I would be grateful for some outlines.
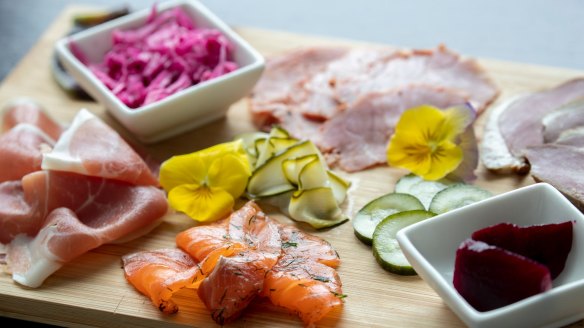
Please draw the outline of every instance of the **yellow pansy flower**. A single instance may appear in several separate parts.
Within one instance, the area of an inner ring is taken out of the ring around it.
[[[160,183],[167,193],[170,206],[176,210],[186,214],[197,221],[205,222],[217,220],[228,215],[232,210],[236,199],[242,195],[245,189],[252,170],[241,140],[234,141],[216,145],[190,154],[174,156],[162,163],[160,171]]]
[[[467,170],[476,168],[477,149],[472,126],[475,116],[474,108],[467,106],[454,107],[443,110],[427,105],[423,105],[405,111],[396,126],[395,132],[391,138],[387,150],[387,160],[390,165],[407,169],[413,173],[427,180],[438,180],[455,171],[459,166]],[[465,156],[469,158],[470,164],[461,165]],[[458,176],[463,177],[468,176],[468,172],[458,172]]]

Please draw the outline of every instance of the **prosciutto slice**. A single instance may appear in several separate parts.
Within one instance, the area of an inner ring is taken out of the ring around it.
[[[144,160],[123,140],[119,134],[101,120],[83,108],[75,117],[71,125],[58,140],[51,152],[44,155],[41,168],[45,170],[56,170],[74,172],[85,175],[125,181],[133,184],[158,186],[158,181]]]
[[[4,107],[4,111],[2,123],[2,130],[6,131],[22,123],[27,123],[37,127],[53,140],[57,140],[60,136],[64,128],[59,123],[49,116],[41,105],[31,99],[25,98],[21,98],[10,102]]]
[[[19,180],[27,174],[40,170],[42,161],[43,153],[49,151],[56,141],[53,139],[36,126],[26,123],[20,123],[5,133],[0,136],[0,182],[6,181]]]
[[[43,108],[39,105],[31,100],[25,99],[19,99],[8,104],[4,109],[2,119],[2,125],[3,133],[0,137],[0,182],[6,181],[19,180],[27,174],[41,169],[41,165],[43,153],[48,152],[62,133],[62,127],[45,113]]]
[[[0,226],[1,260],[16,282],[31,287],[39,287],[45,279],[66,263],[86,252],[106,243],[126,241],[149,232],[167,214],[168,206],[164,192],[158,188],[157,179],[146,163],[117,133],[98,118],[85,110],[80,111],[69,128],[63,132],[62,127],[47,116],[38,105],[32,102],[18,102],[8,107],[3,117],[3,127],[9,130],[0,137]]]
[[[137,186],[113,180],[86,176],[68,172],[46,171],[39,171],[26,176],[23,180],[24,192],[28,194],[34,194],[39,203],[35,215],[45,218],[42,226],[34,236],[19,234],[7,247],[7,262],[13,274],[13,279],[23,285],[34,287],[40,286],[44,280],[65,263],[90,250],[118,239],[151,224],[161,218],[167,212],[167,203],[164,194],[160,189],[150,186]]]

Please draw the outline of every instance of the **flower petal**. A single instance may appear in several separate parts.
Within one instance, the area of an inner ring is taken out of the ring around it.
[[[250,175],[249,164],[247,157],[243,158],[240,156],[235,154],[229,153],[215,160],[210,167],[207,180],[210,187],[215,188],[221,188],[235,198],[241,196],[245,190]]]
[[[475,110],[469,105],[464,105],[462,106],[457,106],[449,108],[443,111],[444,117],[442,125],[440,127],[441,134],[442,136],[441,140],[453,140],[460,134],[469,126],[474,122],[476,115]]]
[[[199,185],[203,183],[207,174],[207,166],[202,157],[199,153],[192,153],[190,154],[174,156],[162,163],[160,170],[159,179],[162,186],[167,192],[182,184],[194,184]]]
[[[463,153],[461,148],[454,143],[449,141],[445,141],[439,145],[436,151],[432,155],[430,169],[424,173],[419,175],[428,180],[437,180],[442,178],[457,168],[463,159]]]
[[[184,213],[195,220],[203,222],[215,221],[228,215],[232,211],[234,204],[234,198],[228,193],[220,189],[212,189],[204,186],[188,185],[184,184],[172,189],[169,193],[169,204],[176,210]]]

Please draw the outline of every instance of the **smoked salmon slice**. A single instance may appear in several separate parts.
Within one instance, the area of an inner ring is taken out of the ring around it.
[[[275,304],[296,313],[308,327],[312,325],[332,310],[342,305],[342,285],[338,274],[335,269],[341,263],[338,254],[329,243],[319,237],[308,234],[292,226],[283,225],[269,218],[254,201],[250,201],[225,219],[211,224],[195,226],[177,234],[176,241],[178,249],[185,254],[189,254],[193,262],[184,268],[177,266],[177,276],[192,274],[191,264],[198,268],[197,274],[191,277],[192,281],[181,288],[196,288],[198,296],[209,310],[213,319],[222,326],[238,318],[247,306],[258,297],[267,297]],[[157,266],[161,262],[166,261],[164,253],[169,251],[161,249],[160,253],[146,251],[127,255],[123,259],[126,279],[140,291],[151,299],[155,306],[167,308],[172,295],[180,284],[169,289],[166,280],[167,266]],[[130,259],[161,256],[130,265]],[[162,270],[159,277],[156,270]]]

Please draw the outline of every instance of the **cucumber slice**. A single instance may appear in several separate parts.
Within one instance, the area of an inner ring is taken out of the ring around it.
[[[349,220],[339,207],[335,199],[332,189],[327,187],[318,188],[296,191],[290,199],[289,210],[289,214],[294,220],[306,222],[316,229],[328,228],[345,222]]]
[[[331,187],[336,200],[338,204],[342,204],[346,197],[348,191],[351,186],[351,182],[345,180],[332,171],[328,170],[327,172]]]
[[[415,197],[409,194],[399,193],[389,193],[373,200],[359,210],[353,220],[353,226],[355,234],[361,241],[371,246],[374,231],[379,222],[391,215],[399,212],[413,210],[424,210],[425,208],[421,202]]]
[[[253,172],[248,183],[247,191],[250,198],[257,198],[271,196],[297,188],[292,185],[286,177],[282,168],[283,162],[287,159],[300,157],[312,154],[318,153],[318,150],[312,142],[307,140],[298,143],[271,157]]]
[[[445,178],[434,181],[426,180],[411,173],[405,176],[404,176],[397,181],[395,188],[395,193],[405,193],[410,194],[419,199],[426,209],[428,209],[433,198],[436,194],[450,185],[456,183]]]
[[[439,192],[434,197],[430,205],[429,210],[437,214],[441,214],[457,208],[465,206],[484,199],[491,197],[492,193],[474,185],[462,184],[456,184],[450,186]]]
[[[425,220],[435,215],[434,213],[423,210],[415,210],[396,213],[387,217],[380,222],[375,229],[373,236],[373,253],[378,263],[386,270],[390,272],[402,275],[415,275],[416,273],[407,260],[400,247],[396,238],[397,232],[403,228],[415,223]]]

